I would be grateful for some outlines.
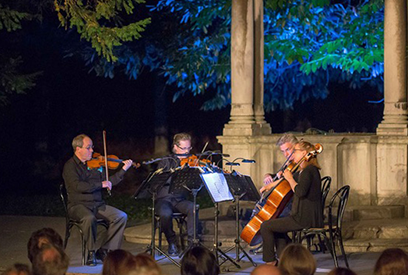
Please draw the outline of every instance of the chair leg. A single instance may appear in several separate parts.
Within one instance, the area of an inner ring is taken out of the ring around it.
[[[70,233],[71,227],[70,229],[68,225],[66,228],[65,234],[64,245],[64,250],[66,249],[69,237],[70,237]]]
[[[163,234],[160,221],[158,221],[158,225],[157,225],[159,229],[159,237],[158,235],[159,239],[158,246],[161,251],[162,247],[162,234]],[[161,253],[158,254],[161,255]]]
[[[325,236],[324,237],[326,241],[326,245],[330,252],[334,262],[334,264],[336,268],[339,267],[337,257],[335,245],[334,241],[333,241]]]
[[[185,247],[184,245],[183,230],[183,219],[179,219],[178,221],[177,219],[177,223],[179,228],[179,234],[180,246],[183,251],[184,251]]]
[[[349,266],[346,253],[345,252],[343,244],[342,235],[340,231],[338,235],[338,240],[341,251],[344,258],[345,263],[347,267],[348,269],[349,267]]]
[[[82,231],[83,230],[79,230],[81,237],[82,253],[82,265],[85,265],[86,258],[85,260],[86,254],[86,241],[84,237],[84,235]]]

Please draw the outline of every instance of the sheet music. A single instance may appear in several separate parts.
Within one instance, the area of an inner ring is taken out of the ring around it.
[[[231,201],[234,199],[234,198],[230,191],[226,180],[223,173],[208,173],[206,174],[202,174],[200,175],[205,183],[206,187],[210,194],[214,202]]]

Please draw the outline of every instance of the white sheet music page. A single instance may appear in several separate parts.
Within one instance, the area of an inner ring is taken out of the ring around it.
[[[208,173],[206,174],[202,174],[200,175],[205,183],[206,187],[210,194],[214,202],[231,201],[234,199],[234,198],[229,189],[229,187],[223,173]]]

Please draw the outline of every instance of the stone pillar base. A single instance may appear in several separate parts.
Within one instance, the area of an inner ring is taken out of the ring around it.
[[[269,124],[267,123],[257,124],[259,123],[232,123],[230,122],[224,126],[223,133],[224,136],[252,136],[267,135],[271,134],[271,128]]]
[[[398,124],[386,123],[382,123],[378,125],[377,132],[376,130],[377,135],[389,135],[404,136],[408,136],[408,125],[406,124]]]

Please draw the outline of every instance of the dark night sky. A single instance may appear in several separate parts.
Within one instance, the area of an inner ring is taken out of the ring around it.
[[[14,49],[22,54],[24,61],[23,68],[25,72],[44,71],[38,79],[37,85],[25,95],[13,96],[9,105],[0,108],[0,126],[2,130],[0,136],[3,157],[2,174],[2,182],[13,183],[7,185],[6,189],[19,190],[23,187],[32,190],[43,189],[34,186],[34,182],[42,182],[46,188],[48,182],[59,182],[63,163],[72,153],[70,145],[72,138],[79,133],[86,133],[95,139],[105,129],[108,133],[108,143],[112,142],[112,149],[123,153],[122,158],[129,157],[142,159],[151,157],[154,134],[154,84],[159,78],[153,73],[146,71],[136,80],[129,80],[126,76],[118,75],[113,79],[96,77],[78,56],[64,58],[66,47],[78,37],[76,33],[57,28],[59,22],[55,20],[46,20],[42,23],[28,23],[23,26],[24,39],[14,43],[3,33],[0,37],[5,43],[6,50]],[[307,126],[306,120],[310,121],[310,126],[327,131],[333,129],[337,132],[360,131],[373,132],[381,119],[383,106],[368,104],[367,100],[378,100],[381,95],[374,91],[368,90],[355,91],[340,85],[332,86],[329,98],[325,100],[309,100],[304,103],[296,103],[294,110],[269,112],[266,117],[275,133],[298,130],[306,130]],[[177,131],[190,131],[197,139],[197,146],[203,144],[202,138],[209,138],[214,141],[216,135],[222,134],[222,129],[229,117],[229,108],[220,111],[204,112],[199,110],[204,98],[187,96],[173,104],[171,100],[172,87],[167,87],[162,95],[168,103],[167,118],[169,137]]]

